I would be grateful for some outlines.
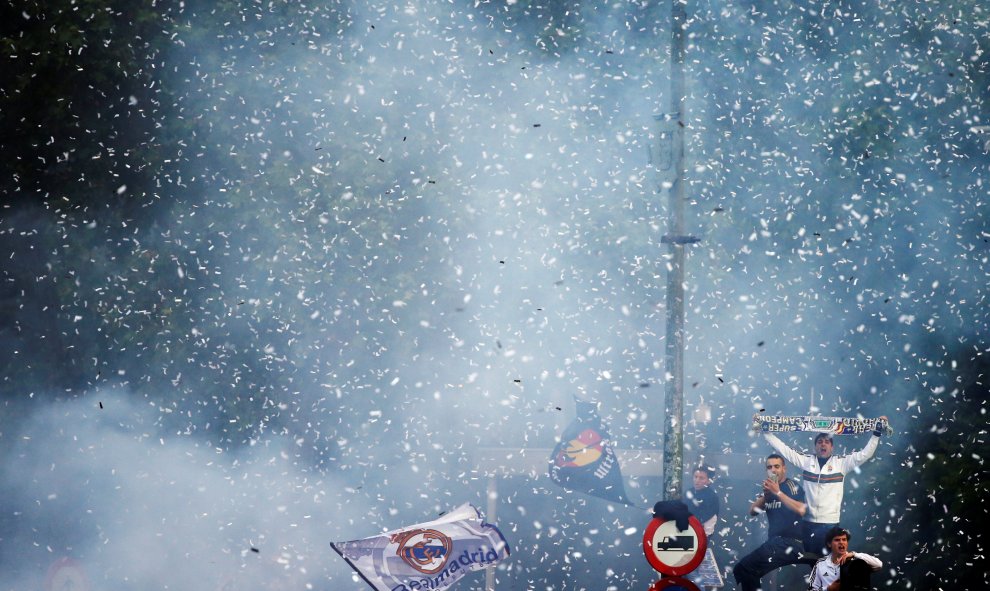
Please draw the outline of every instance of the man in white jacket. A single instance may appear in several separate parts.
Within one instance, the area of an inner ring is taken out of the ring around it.
[[[805,551],[822,554],[826,551],[824,538],[827,531],[839,525],[844,488],[844,476],[871,458],[877,449],[882,431],[879,425],[863,449],[848,455],[833,456],[832,436],[826,433],[819,433],[815,439],[815,454],[800,454],[771,433],[764,433],[765,440],[789,462],[802,471],[801,475],[802,487],[805,492],[807,507],[803,525],[803,540]],[[887,417],[881,417],[885,423]]]
[[[851,552],[848,547],[850,536],[849,531],[836,527],[828,531],[826,538],[830,554],[818,560],[811,573],[809,591],[857,591],[870,589],[869,578],[870,571],[879,571],[882,567],[882,562],[877,558],[861,552]],[[849,568],[855,566],[863,568]]]

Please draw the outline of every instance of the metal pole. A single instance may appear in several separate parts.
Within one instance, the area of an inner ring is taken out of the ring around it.
[[[670,72],[671,88],[670,105],[664,122],[671,152],[670,170],[663,182],[669,201],[669,233],[663,238],[670,250],[667,289],[667,323],[665,349],[666,374],[665,393],[665,421],[663,455],[663,493],[666,500],[680,499],[682,494],[683,452],[683,369],[684,343],[684,275],[685,245],[697,240],[684,235],[684,118],[685,114],[684,87],[684,48],[685,0],[671,0],[671,43]]]
[[[488,523],[496,523],[497,517],[497,504],[498,500],[497,475],[491,475],[488,480],[487,495],[487,506],[486,519]],[[485,591],[495,591],[495,567],[490,567],[485,570]]]

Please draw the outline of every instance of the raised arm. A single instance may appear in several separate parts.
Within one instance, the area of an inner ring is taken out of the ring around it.
[[[861,449],[848,455],[842,457],[839,468],[841,472],[848,473],[867,461],[873,457],[878,447],[881,436],[874,432],[865,446]]]
[[[864,448],[845,457],[841,471],[846,473],[871,459],[877,450],[883,429],[879,423],[878,423],[870,439],[864,447]],[[886,416],[880,417],[886,425],[887,420]]]

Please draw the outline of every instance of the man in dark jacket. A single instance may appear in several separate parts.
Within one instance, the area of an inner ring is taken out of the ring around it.
[[[817,557],[804,555],[802,537],[802,519],[807,510],[804,492],[801,486],[788,478],[784,458],[778,454],[769,454],[766,463],[767,477],[763,482],[763,492],[751,504],[750,515],[756,515],[760,512],[766,512],[769,528],[768,540],[755,550],[741,559],[733,569],[734,578],[744,591],[755,591],[760,588],[762,577],[774,570],[789,564],[813,564]]]
[[[706,536],[710,536],[714,534],[720,508],[719,500],[712,487],[713,480],[715,472],[713,468],[702,465],[697,467],[693,474],[693,490],[686,492],[687,504],[692,514],[696,516],[703,526]]]

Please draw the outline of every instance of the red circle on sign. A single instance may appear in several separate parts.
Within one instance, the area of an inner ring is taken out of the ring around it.
[[[88,591],[90,588],[89,583],[80,565],[75,561],[68,557],[62,557],[54,562],[49,568],[43,584],[46,591],[56,591],[67,588],[78,589],[81,591]]]
[[[696,569],[704,559],[707,543],[707,538],[702,525],[698,519],[692,515],[689,519],[689,526],[698,542],[693,555],[686,563],[674,565],[669,565],[662,561],[658,555],[658,550],[654,548],[653,542],[655,533],[666,521],[654,517],[644,531],[643,542],[644,553],[649,564],[656,570],[666,575],[677,576],[689,573]]]
[[[674,576],[675,577],[664,578],[654,583],[647,591],[659,591],[671,588],[680,588],[689,591],[700,591],[698,587],[691,581],[682,577]]]

